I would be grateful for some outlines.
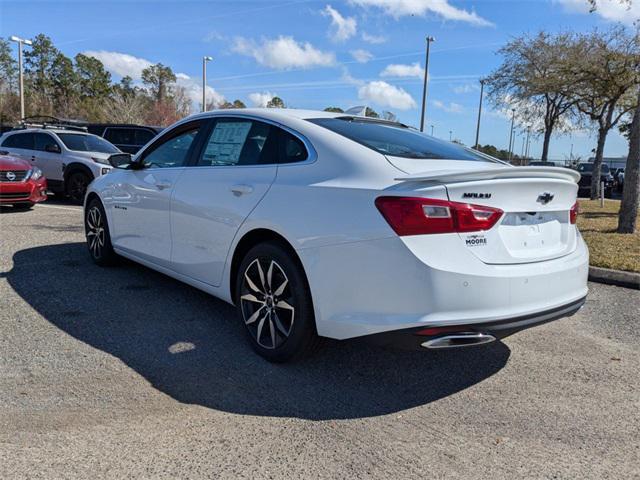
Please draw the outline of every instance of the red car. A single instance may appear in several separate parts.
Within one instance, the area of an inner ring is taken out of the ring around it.
[[[11,204],[15,207],[24,208],[30,208],[36,203],[46,200],[47,183],[45,178],[39,168],[31,166],[27,161],[0,153],[0,205],[4,205]]]

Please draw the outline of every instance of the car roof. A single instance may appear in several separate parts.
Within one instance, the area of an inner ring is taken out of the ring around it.
[[[330,118],[345,116],[347,114],[313,110],[269,108],[246,108],[242,109],[218,109],[191,115],[189,118],[204,118],[226,114],[231,115],[253,115],[268,119],[275,121],[289,119],[293,118],[297,119]]]
[[[39,127],[28,127],[24,128],[18,128],[5,133],[12,134],[28,132],[49,132],[58,134],[61,133],[67,133],[85,135],[94,135],[88,132],[73,129],[57,128],[49,127],[45,128]]]

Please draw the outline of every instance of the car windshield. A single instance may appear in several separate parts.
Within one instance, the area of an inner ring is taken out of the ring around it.
[[[579,164],[578,167],[578,171],[584,173],[589,173],[593,172],[594,166],[592,163],[585,163],[583,164]],[[609,169],[608,165],[602,163],[601,168],[601,173],[605,174],[609,173]]]
[[[68,149],[75,151],[90,152],[106,153],[110,154],[117,153],[120,151],[116,147],[107,141],[99,137],[93,135],[72,133],[57,133],[58,136],[63,142]]]
[[[324,118],[308,119],[313,123],[321,126],[370,148],[384,155],[423,160],[435,160],[440,159],[491,162],[499,162],[491,157],[472,150],[460,145],[431,137],[416,130],[400,124],[353,117],[335,117],[333,118]]]

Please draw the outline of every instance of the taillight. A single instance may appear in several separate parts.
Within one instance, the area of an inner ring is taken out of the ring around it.
[[[475,231],[487,230],[493,227],[502,215],[502,210],[496,208],[427,198],[386,196],[375,199],[376,206],[394,231],[400,236]]]
[[[576,224],[577,219],[579,212],[579,203],[576,201],[570,210],[570,223],[572,224]]]

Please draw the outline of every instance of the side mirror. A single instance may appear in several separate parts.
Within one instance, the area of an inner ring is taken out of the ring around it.
[[[47,144],[45,147],[45,151],[51,153],[61,153],[61,149],[60,146],[54,143],[50,144]]]
[[[125,169],[132,165],[132,155],[127,153],[117,153],[109,156],[108,161],[114,168],[118,168]]]

